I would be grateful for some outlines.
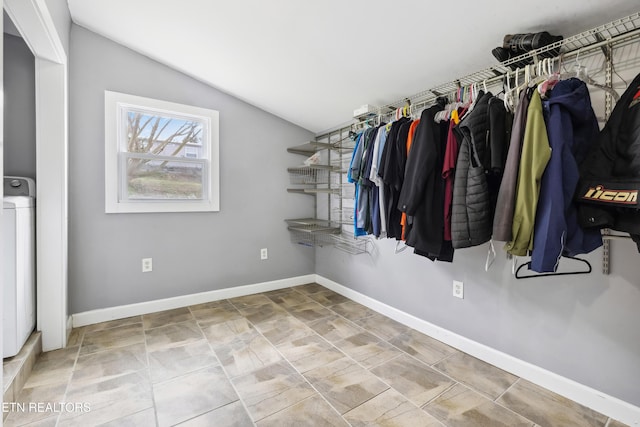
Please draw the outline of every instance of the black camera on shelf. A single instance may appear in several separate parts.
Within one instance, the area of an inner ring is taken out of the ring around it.
[[[493,56],[501,62],[506,61],[534,50],[542,48],[549,45],[563,40],[563,36],[553,36],[549,32],[543,31],[544,32],[520,34],[505,35],[502,46],[494,48],[492,51]],[[527,58],[509,65],[511,69],[515,69],[532,63],[532,58]],[[542,53],[539,55],[544,58],[557,56],[559,52],[559,47],[558,47]]]

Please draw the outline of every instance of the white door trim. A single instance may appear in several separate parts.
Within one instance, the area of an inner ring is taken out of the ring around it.
[[[67,227],[68,195],[67,184],[68,122],[67,57],[45,0],[4,0],[4,8],[36,58],[36,206],[37,327],[42,333],[42,344],[45,351],[61,348],[66,345],[68,308],[67,303],[67,246],[68,238]]]

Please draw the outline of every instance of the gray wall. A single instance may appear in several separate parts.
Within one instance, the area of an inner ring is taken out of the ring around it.
[[[36,177],[36,159],[35,155],[36,145],[35,114],[35,71],[34,56],[22,38],[10,35],[4,33],[4,61],[3,65],[5,106],[4,111],[4,175]]]
[[[434,263],[407,250],[394,255],[395,243],[389,240],[376,241],[374,254],[352,256],[331,248],[317,249],[316,272],[343,285],[438,326],[636,405],[640,405],[640,333],[638,326],[640,301],[639,256],[634,243],[623,241],[612,241],[611,275],[601,275],[601,249],[589,255],[595,272],[588,275],[564,276],[541,279],[515,280],[511,274],[511,264],[507,263],[501,246],[495,247],[499,255],[490,271],[485,272],[484,268],[488,245],[456,251],[454,263]],[[452,296],[452,280],[464,281],[464,300]]]
[[[286,153],[286,147],[299,144],[313,137],[311,133],[232,97],[74,24],[71,31],[70,59],[69,240],[69,299],[71,313],[237,286],[314,273],[314,251],[300,248],[290,242],[284,218],[313,215],[313,204],[308,197],[287,193],[287,167],[302,162],[301,157]],[[215,213],[104,214],[104,89],[219,110],[220,114],[220,151],[221,211]],[[141,273],[141,260],[145,257],[153,257],[153,273]],[[269,260],[260,262],[259,251],[265,247],[269,249]]]

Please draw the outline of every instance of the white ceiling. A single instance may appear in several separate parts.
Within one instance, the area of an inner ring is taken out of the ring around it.
[[[350,120],[354,109],[364,104],[384,105],[496,63],[490,50],[501,44],[504,34],[547,30],[554,34],[568,36],[638,11],[638,0],[539,0],[532,2],[505,0],[464,0],[448,1],[406,0],[399,2],[376,0],[162,0],[68,0],[73,21],[80,25],[298,125],[315,132],[323,131]]]

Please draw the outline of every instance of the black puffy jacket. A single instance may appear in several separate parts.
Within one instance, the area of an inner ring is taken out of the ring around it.
[[[492,231],[492,219],[491,204],[485,172],[481,160],[485,155],[485,146],[483,145],[488,127],[487,113],[489,100],[492,96],[490,92],[477,99],[474,109],[459,123],[458,128],[463,137],[456,165],[454,185],[451,224],[452,244],[455,249],[477,246],[490,240]]]
[[[597,142],[585,161],[580,166],[581,177],[575,197],[579,205],[579,221],[581,226],[587,228],[608,228],[629,233],[636,242],[640,252],[640,205],[637,200],[640,189],[640,73],[632,82],[616,105],[604,128],[599,134]]]

